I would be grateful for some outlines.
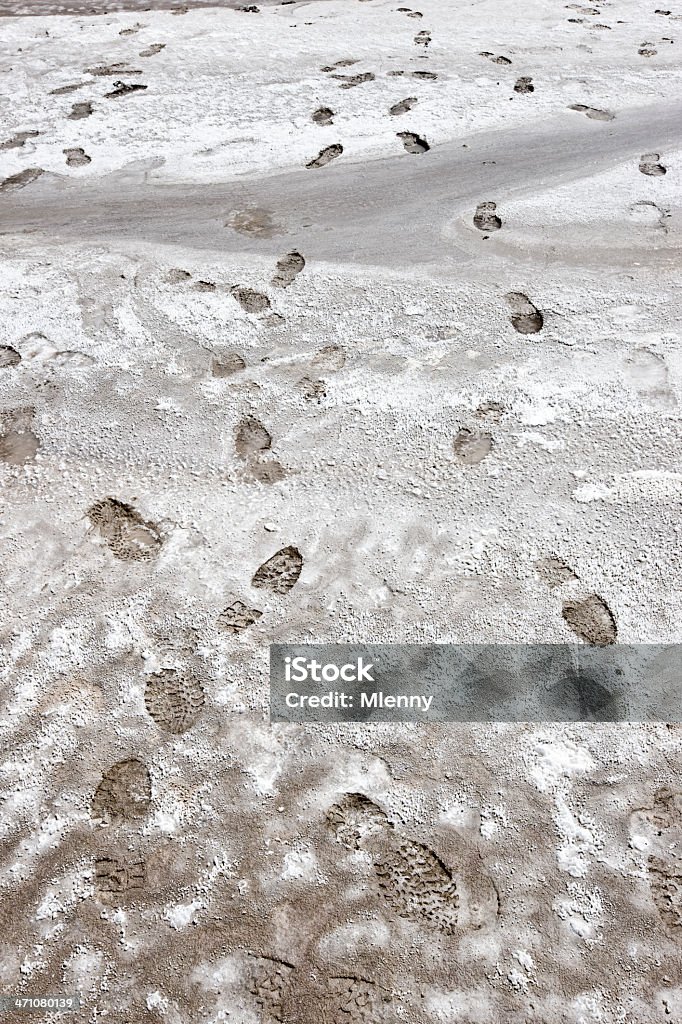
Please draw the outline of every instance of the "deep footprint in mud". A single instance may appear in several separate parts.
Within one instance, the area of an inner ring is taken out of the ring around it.
[[[299,550],[293,546],[288,546],[279,550],[257,569],[252,579],[252,586],[258,589],[266,589],[281,595],[288,593],[298,581],[303,567],[303,559]]]
[[[272,438],[269,432],[260,421],[253,417],[247,417],[238,424],[235,436],[235,448],[238,455],[245,459],[257,453],[271,448]]]
[[[316,124],[320,126],[327,126],[333,124],[334,111],[331,108],[322,106],[316,109],[311,116],[311,120]]]
[[[660,154],[652,152],[643,154],[640,159],[639,168],[640,172],[648,176],[652,176],[656,177],[666,175],[667,169],[660,161]]]
[[[0,192],[12,191],[20,189],[25,187],[38,179],[44,172],[42,168],[29,168],[8,177],[0,183]]]
[[[392,105],[389,109],[389,114],[392,116],[398,116],[408,112],[416,106],[418,102],[418,97],[408,97]]]
[[[270,301],[267,295],[246,287],[238,286],[233,286],[230,290],[231,294],[245,312],[256,315],[264,312],[270,308]]]
[[[418,155],[430,151],[430,146],[426,140],[415,133],[406,131],[397,133],[397,137],[401,139],[406,153]]]
[[[223,611],[217,620],[219,627],[230,634],[237,635],[243,632],[258,621],[262,616],[262,611],[256,608],[251,608],[240,600],[236,600]]]
[[[609,111],[581,104],[571,104],[568,109],[583,113],[590,119],[600,121],[611,121],[615,119],[615,114]]]
[[[149,772],[146,766],[136,758],[131,758],[115,764],[105,771],[92,799],[91,810],[91,817],[106,824],[114,824],[146,818],[151,802],[151,782]]]
[[[197,720],[203,708],[205,700],[203,687],[197,678],[190,673],[169,669],[165,669],[150,676],[146,683],[144,699],[147,712],[156,724],[165,731],[175,735],[180,735],[190,730]]]
[[[163,542],[162,535],[156,523],[146,520],[131,506],[113,497],[107,497],[92,505],[87,513],[89,519],[115,557],[124,561],[143,561],[152,559],[158,555]]]
[[[511,323],[517,332],[523,334],[531,334],[538,333],[544,327],[544,318],[540,311],[523,292],[510,292],[505,295],[505,299],[511,311]]]
[[[333,144],[321,150],[317,157],[314,158],[306,164],[306,168],[320,168],[326,166],[332,161],[338,158],[343,152],[343,146],[340,144]]]
[[[279,259],[276,266],[276,271],[272,279],[271,283],[273,287],[286,288],[290,286],[298,275],[304,270],[306,261],[302,254],[294,250]]]
[[[490,201],[486,201],[478,204],[473,219],[474,226],[480,231],[488,233],[499,230],[502,226],[502,222],[496,211],[497,207],[495,202]]]
[[[76,167],[86,166],[91,163],[91,159],[82,148],[70,148],[62,150],[66,158],[67,166]]]
[[[604,600],[596,594],[592,594],[580,600],[571,600],[564,602],[562,609],[562,616],[569,627],[584,643],[602,647],[615,643],[617,638],[617,626],[613,614]]]

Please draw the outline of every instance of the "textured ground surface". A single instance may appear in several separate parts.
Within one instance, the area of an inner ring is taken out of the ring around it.
[[[0,509],[3,661],[0,984],[3,993],[83,992],[82,1021],[482,1024],[649,1024],[682,1021],[682,795],[678,726],[269,726],[267,656],[270,641],[680,642],[680,395],[682,93],[679,55],[682,8],[634,0],[584,5],[535,0],[526,4],[321,2],[245,10],[145,11],[3,19],[0,90]]]

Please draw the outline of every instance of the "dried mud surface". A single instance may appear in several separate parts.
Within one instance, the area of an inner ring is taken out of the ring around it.
[[[273,642],[680,643],[680,589],[680,178],[682,159],[678,10],[627,0],[596,4],[427,4],[398,8],[384,0],[219,6],[176,13],[145,4],[110,5],[36,5],[3,20],[0,158],[0,419],[1,657],[0,992],[38,995],[81,992],[77,1021],[374,1024],[660,1024],[682,1020],[682,763],[679,725],[269,725],[268,645]]]

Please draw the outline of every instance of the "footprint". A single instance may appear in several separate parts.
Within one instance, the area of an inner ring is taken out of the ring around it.
[[[348,67],[359,63],[359,59],[341,59],[334,64],[323,67],[321,69],[322,72],[329,73],[340,67]]]
[[[499,230],[502,226],[502,222],[500,218],[496,213],[496,202],[487,201],[478,204],[473,219],[474,226],[481,231],[487,233]]]
[[[459,462],[464,465],[476,465],[489,455],[492,449],[492,437],[488,434],[476,432],[463,427],[458,433],[453,443],[453,450]]]
[[[241,633],[254,624],[262,617],[262,611],[255,608],[250,608],[240,600],[236,600],[222,612],[217,621],[219,626],[227,632],[236,635]]]
[[[205,700],[203,687],[197,678],[191,674],[169,669],[165,669],[150,676],[147,680],[144,699],[147,712],[156,724],[165,731],[175,735],[183,734],[195,724],[202,710]]]
[[[246,368],[246,364],[243,358],[237,353],[228,353],[228,354],[212,360],[211,368],[212,376],[218,378],[226,378]]]
[[[346,75],[332,74],[331,77],[342,82],[340,88],[345,89],[350,89],[366,82],[375,80],[375,74],[371,72],[365,72],[367,73],[358,74],[350,76]]]
[[[139,56],[144,57],[149,57],[157,54],[163,50],[166,46],[166,44],[155,43],[150,45],[149,47],[139,53]]]
[[[2,345],[0,348],[0,369],[8,368],[18,365],[21,361],[21,356],[12,346]]]
[[[677,937],[681,936],[682,922],[682,858],[673,853],[669,858],[650,856],[648,862],[649,880],[653,901],[660,917],[666,927]]]
[[[654,48],[654,44],[648,43],[643,43],[638,50],[638,54],[647,57],[651,57],[657,55],[658,51]]]
[[[0,151],[5,151],[14,148],[22,148],[29,139],[37,137],[40,133],[35,130],[29,130],[16,133],[9,139],[1,143],[0,144]]]
[[[283,229],[274,221],[271,212],[265,209],[256,206],[246,210],[233,212],[225,225],[242,234],[249,235],[259,238],[270,238],[277,234],[283,233]]]
[[[66,157],[67,166],[73,166],[78,167],[85,166],[91,163],[91,159],[82,148],[70,148],[62,150]]]
[[[457,884],[453,874],[436,854],[423,844],[405,840],[401,842],[387,844],[387,848],[374,856],[374,868],[378,878],[380,891],[388,903],[400,917],[419,921],[425,920],[447,934],[455,932],[458,924],[459,896]]]
[[[645,227],[650,227],[667,231],[667,223],[670,217],[670,210],[661,208],[655,203],[651,201],[639,201],[629,206],[629,213],[632,219],[638,224]]]
[[[330,806],[326,814],[327,821],[338,841],[349,850],[356,851],[362,849],[367,840],[374,836],[380,836],[393,830],[393,824],[386,813],[366,795],[359,793],[346,793],[340,801]]]
[[[660,153],[646,153],[641,156],[639,167],[640,172],[649,176],[664,176],[667,172],[667,168],[660,163]]]
[[[118,762],[105,771],[93,797],[91,808],[91,817],[106,824],[115,824],[145,818],[151,804],[151,782],[148,768],[138,759],[133,758]]]
[[[95,860],[95,890],[97,895],[102,902],[113,903],[121,899],[133,898],[145,886],[146,874],[144,862],[119,859],[110,856],[106,856]]]
[[[422,80],[436,81],[438,79],[438,75],[436,73],[427,71],[413,71],[410,73],[413,78],[416,78]]]
[[[217,288],[216,283],[209,281],[200,279],[194,284],[194,289],[201,292],[215,292]]]
[[[272,438],[270,434],[260,421],[252,417],[248,417],[240,422],[236,430],[235,447],[238,455],[243,458],[247,458],[254,454],[271,448]]]
[[[413,109],[418,102],[418,97],[408,97],[393,105],[389,110],[389,114],[393,116],[401,115]]]
[[[281,481],[286,476],[286,472],[282,466],[276,461],[272,459],[263,460],[258,456],[250,461],[249,468],[249,472],[252,479],[264,484],[271,485]]]
[[[191,274],[185,270],[178,268],[172,268],[169,272],[166,278],[166,283],[175,284],[183,283],[191,279]]]
[[[522,334],[532,334],[537,333],[543,328],[544,322],[543,315],[524,293],[510,292],[505,295],[505,299],[511,310],[511,322],[516,331]]]
[[[429,31],[424,30],[416,34],[414,38],[414,43],[419,46],[424,46],[422,47],[427,48],[431,42],[431,35]]]
[[[321,150],[317,157],[308,162],[305,166],[308,168],[319,168],[328,164],[333,160],[339,157],[343,152],[343,146],[340,144],[334,144]]]
[[[271,1019],[280,1022],[284,1021],[284,1002],[294,966],[277,958],[263,957],[254,958],[249,981],[249,991],[254,997],[260,1011],[261,1019],[265,1022]]]
[[[562,609],[562,616],[569,627],[583,642],[596,646],[605,646],[615,643],[617,636],[617,628],[614,616],[605,601],[596,594],[592,594],[581,600],[573,600],[564,602]]]
[[[0,183],[0,192],[11,191],[17,190],[24,187],[38,179],[44,172],[42,168],[29,168],[8,177]]]
[[[542,558],[535,563],[535,567],[539,576],[547,585],[551,590],[568,582],[577,581],[579,577],[575,573],[566,562],[556,556],[553,555]]]
[[[339,346],[333,345],[322,347],[313,358],[311,362],[311,366],[318,370],[332,372],[342,369],[345,364],[346,358],[344,350]]]
[[[405,150],[411,154],[422,154],[429,151],[430,147],[427,141],[418,135],[412,132],[398,132],[397,137],[401,139]]]
[[[476,411],[476,416],[481,419],[489,420],[492,422],[499,422],[505,411],[505,406],[501,403],[493,400],[489,400],[480,404]]]
[[[533,93],[535,89],[534,85],[532,83],[532,77],[524,76],[518,78],[513,88],[516,93],[525,94]]]
[[[146,90],[149,86],[139,83],[126,83],[122,81],[116,81],[114,84],[114,89],[104,94],[106,98],[118,98],[136,92]]]
[[[504,65],[511,65],[512,63],[511,59],[501,55],[496,56],[491,52],[487,51],[479,52],[479,55],[488,59],[492,62],[497,64]]]
[[[331,108],[323,106],[314,111],[311,118],[314,123],[321,126],[325,126],[333,124],[334,111]]]
[[[139,561],[150,560],[158,555],[163,542],[162,534],[154,522],[145,520],[133,507],[112,497],[107,497],[95,503],[87,512],[88,517],[116,558],[125,561]]]
[[[391,999],[375,983],[355,975],[329,977],[326,984],[325,1003],[330,1012],[330,1024],[375,1024],[386,1019],[386,1001]]]
[[[238,286],[233,286],[230,290],[231,294],[240,305],[245,312],[252,314],[259,314],[270,308],[270,301],[267,295],[256,291],[246,287]]]
[[[304,398],[308,401],[317,401],[319,404],[326,396],[326,382],[321,379],[316,379],[306,376],[296,383],[301,390]]]
[[[624,374],[640,396],[647,400],[659,403],[669,407],[674,407],[676,402],[674,393],[670,387],[668,370],[665,359],[660,355],[644,348],[638,348],[627,358],[624,367]]]
[[[123,71],[127,74],[142,74],[142,70],[126,68],[126,62],[120,62],[109,65],[101,65],[85,69],[85,73],[97,77],[102,77],[111,76],[119,74]]]
[[[137,23],[130,27],[119,30],[119,35],[126,36],[135,34],[147,26],[141,23]]]
[[[297,251],[292,251],[279,259],[276,266],[276,272],[273,277],[271,283],[273,287],[285,288],[290,286],[298,275],[303,271],[306,262],[303,256]]]
[[[0,413],[0,461],[10,465],[24,465],[35,461],[35,457],[40,447],[40,441],[30,428],[36,411],[29,406],[5,410]]]
[[[56,88],[50,92],[50,95],[54,95],[56,96],[68,94],[84,87],[87,83],[83,82],[79,83],[71,84]]]
[[[259,589],[267,589],[277,594],[283,595],[289,592],[299,579],[303,565],[303,557],[297,548],[293,546],[288,546],[278,551],[257,569],[252,579],[252,586]]]
[[[612,112],[580,104],[571,104],[568,109],[585,113],[586,116],[591,119],[601,121],[611,121],[616,117]]]
[[[71,113],[68,115],[68,119],[75,120],[83,119],[93,114],[93,105],[91,101],[86,101],[84,102],[80,102],[73,105]]]

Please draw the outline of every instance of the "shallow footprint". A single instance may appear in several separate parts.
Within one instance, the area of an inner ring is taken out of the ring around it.
[[[413,154],[422,154],[429,151],[430,146],[426,140],[415,133],[411,132],[398,132],[397,137],[401,139],[406,152]]]
[[[398,102],[389,108],[389,114],[392,116],[399,116],[413,109],[418,102],[418,97],[408,97]]]
[[[230,293],[240,305],[245,312],[252,314],[259,314],[270,308],[270,301],[267,295],[246,287],[239,286],[235,286],[230,289]]]
[[[40,133],[36,130],[17,132],[11,138],[0,144],[0,151],[5,151],[14,148],[22,148],[29,139],[37,137]]]
[[[306,164],[306,168],[321,168],[340,156],[343,152],[343,146],[340,144],[334,144],[321,150],[317,157],[314,158]]]
[[[166,669],[149,677],[146,685],[144,698],[147,712],[159,727],[172,734],[179,735],[189,730],[195,723],[203,707],[205,698],[202,685],[193,675],[170,669]]]
[[[523,76],[518,78],[513,88],[516,93],[523,94],[529,94],[534,92],[535,88],[532,82],[532,77],[527,76]]]
[[[323,106],[314,111],[310,118],[316,125],[325,126],[333,124],[334,111],[330,108]]]
[[[21,361],[21,355],[12,346],[2,345],[0,348],[0,369],[5,368],[17,366]]]
[[[42,168],[29,168],[8,177],[0,183],[0,192],[7,191],[17,190],[26,186],[39,178],[44,172]]]
[[[246,368],[246,364],[243,358],[236,352],[230,353],[212,360],[211,369],[212,376],[218,378],[226,378]]]
[[[31,426],[35,413],[34,408],[29,406],[5,410],[0,414],[0,461],[10,465],[23,465],[33,462],[40,447],[40,440],[32,431]]]
[[[523,334],[533,334],[539,332],[544,324],[543,315],[524,293],[510,292],[505,295],[505,299],[511,310],[511,322],[516,331]]]
[[[73,166],[78,167],[85,166],[91,163],[91,159],[82,148],[70,148],[62,150],[66,157],[67,166]]]
[[[288,546],[279,550],[257,569],[252,579],[252,586],[259,589],[267,589],[277,594],[283,595],[289,592],[299,579],[303,565],[303,559],[299,550],[293,546]]]
[[[586,116],[591,119],[601,121],[610,121],[616,117],[612,112],[584,105],[585,104],[573,104],[567,109],[585,113]]]
[[[453,443],[453,451],[459,462],[464,465],[477,465],[492,451],[492,436],[486,433],[478,433],[467,428],[461,428]]]
[[[423,46],[424,48],[428,47],[431,42],[431,33],[425,30],[420,32],[414,37],[414,41],[416,45]]]
[[[71,113],[68,115],[68,119],[77,120],[85,118],[93,114],[93,105],[91,101],[86,101],[84,102],[80,102],[73,105]]]
[[[555,555],[545,557],[535,562],[535,568],[539,576],[547,585],[551,590],[568,582],[577,581],[578,577],[566,562]]]
[[[502,226],[502,222],[500,218],[496,213],[496,203],[491,201],[488,201],[478,204],[473,219],[474,226],[481,231],[488,232],[499,230]]]
[[[640,172],[649,176],[664,176],[667,172],[667,168],[660,163],[660,153],[646,153],[641,156],[639,167]]]
[[[305,258],[297,251],[292,251],[279,259],[276,266],[276,272],[273,277],[271,283],[273,287],[285,288],[291,285],[295,279],[303,270],[305,266]]]
[[[614,616],[605,601],[596,594],[592,594],[581,600],[572,600],[564,602],[562,609],[562,616],[570,629],[586,643],[596,646],[605,646],[615,643],[617,636],[617,628]]]
[[[247,458],[256,453],[271,449],[272,438],[269,432],[260,421],[253,417],[247,417],[238,424],[235,437],[235,449],[240,457]]]
[[[146,766],[135,757],[114,764],[104,772],[92,800],[91,809],[91,817],[106,824],[130,821],[146,817],[151,803],[151,782],[149,772]]]
[[[250,608],[242,601],[236,600],[222,612],[217,621],[219,626],[227,632],[234,635],[238,635],[257,622],[262,616],[262,611],[255,608]]]
[[[87,516],[116,558],[125,561],[144,561],[157,556],[163,543],[162,535],[157,525],[151,521],[147,521],[130,505],[111,497],[107,497],[97,502],[88,509]]]

